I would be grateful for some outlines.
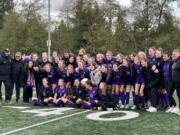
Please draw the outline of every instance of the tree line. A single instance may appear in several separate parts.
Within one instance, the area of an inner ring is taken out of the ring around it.
[[[146,49],[151,46],[160,47],[170,51],[175,48],[178,48],[180,44],[180,32],[179,21],[172,13],[172,8],[170,5],[171,2],[176,2],[176,0],[132,0],[131,7],[125,8],[117,4],[116,0],[106,0],[102,3],[100,3],[96,0],[66,0],[61,6],[59,10],[59,21],[52,21],[52,49],[62,52],[66,49],[72,50],[76,52],[79,48],[84,48],[89,52],[94,53],[99,52],[103,52],[110,50],[116,53],[120,52],[126,54]],[[34,0],[30,3],[22,2],[20,11],[15,10],[16,4],[11,0],[2,0],[0,3],[0,49],[10,48],[12,52],[19,51],[26,53],[36,52],[40,53],[47,50],[46,41],[47,43],[47,20],[40,13],[43,7],[41,0]]]

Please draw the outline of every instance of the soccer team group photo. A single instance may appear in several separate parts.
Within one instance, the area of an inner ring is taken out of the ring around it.
[[[147,0],[143,1],[139,0],[71,0],[25,0],[21,1],[17,0],[3,0],[0,3],[0,135],[19,134],[27,135],[42,134],[82,135],[86,134],[109,135],[177,135],[180,133],[180,39],[180,14],[179,1],[153,0]]]

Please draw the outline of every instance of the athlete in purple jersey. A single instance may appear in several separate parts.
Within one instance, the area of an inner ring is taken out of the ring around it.
[[[98,98],[98,88],[97,87],[93,87],[91,82],[89,81],[88,80],[85,84],[85,89],[86,87],[87,93],[86,100],[83,100],[79,99],[78,98],[77,103],[81,104],[84,109],[95,109],[93,108],[98,106],[98,101],[99,103]]]
[[[145,108],[144,95],[144,89],[145,85],[144,76],[142,70],[142,66],[140,62],[140,60],[138,56],[137,55],[134,59],[134,63],[133,67],[135,79],[135,108],[139,108],[139,104],[141,100],[141,108],[143,109]]]
[[[54,96],[53,103],[58,106],[62,106],[66,105],[70,107],[75,107],[75,104],[68,99],[67,97],[68,93],[68,89],[66,88],[65,83],[63,79],[59,79],[58,82],[58,86],[56,87]]]

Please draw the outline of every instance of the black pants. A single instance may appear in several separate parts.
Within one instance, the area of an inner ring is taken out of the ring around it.
[[[10,84],[10,80],[2,80],[0,81],[0,85],[1,87],[2,83],[4,83],[5,89],[5,101],[10,101],[11,99],[11,93]],[[1,89],[0,90],[0,100],[2,100],[2,96]]]
[[[2,102],[2,91],[1,90],[2,86],[2,82],[0,80],[0,99]]]
[[[145,87],[144,92],[145,103],[149,102],[148,101],[150,96],[149,97],[148,89],[149,88]]]
[[[158,88],[152,87],[153,88],[149,88],[149,95],[148,93],[151,104],[152,107],[157,107],[157,100]]]
[[[172,106],[176,106],[176,102],[173,96],[175,89],[175,83],[171,81],[170,83],[169,81],[165,83],[165,87],[167,91],[167,93],[169,100],[169,104],[172,108]]]
[[[33,88],[29,87],[27,87],[25,86],[23,90],[23,102],[28,103],[31,98],[32,98],[33,92]]]
[[[99,104],[102,108],[102,110],[107,110],[107,108],[115,108],[116,104],[115,102],[100,102]]]
[[[39,93],[41,85],[39,82],[40,81],[35,81],[36,93],[37,99],[39,97]]]
[[[179,102],[179,109],[180,107],[180,82],[175,82],[175,87],[177,94]]]
[[[20,97],[20,90],[21,86],[19,81],[13,81],[12,79],[11,84],[11,97],[13,94],[14,87],[15,85],[16,95],[16,101],[18,101]]]

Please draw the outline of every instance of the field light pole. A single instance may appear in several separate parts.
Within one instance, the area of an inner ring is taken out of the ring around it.
[[[48,0],[48,39],[47,43],[48,49],[48,59],[51,60],[51,16],[50,11],[51,5],[50,4],[50,0]]]

